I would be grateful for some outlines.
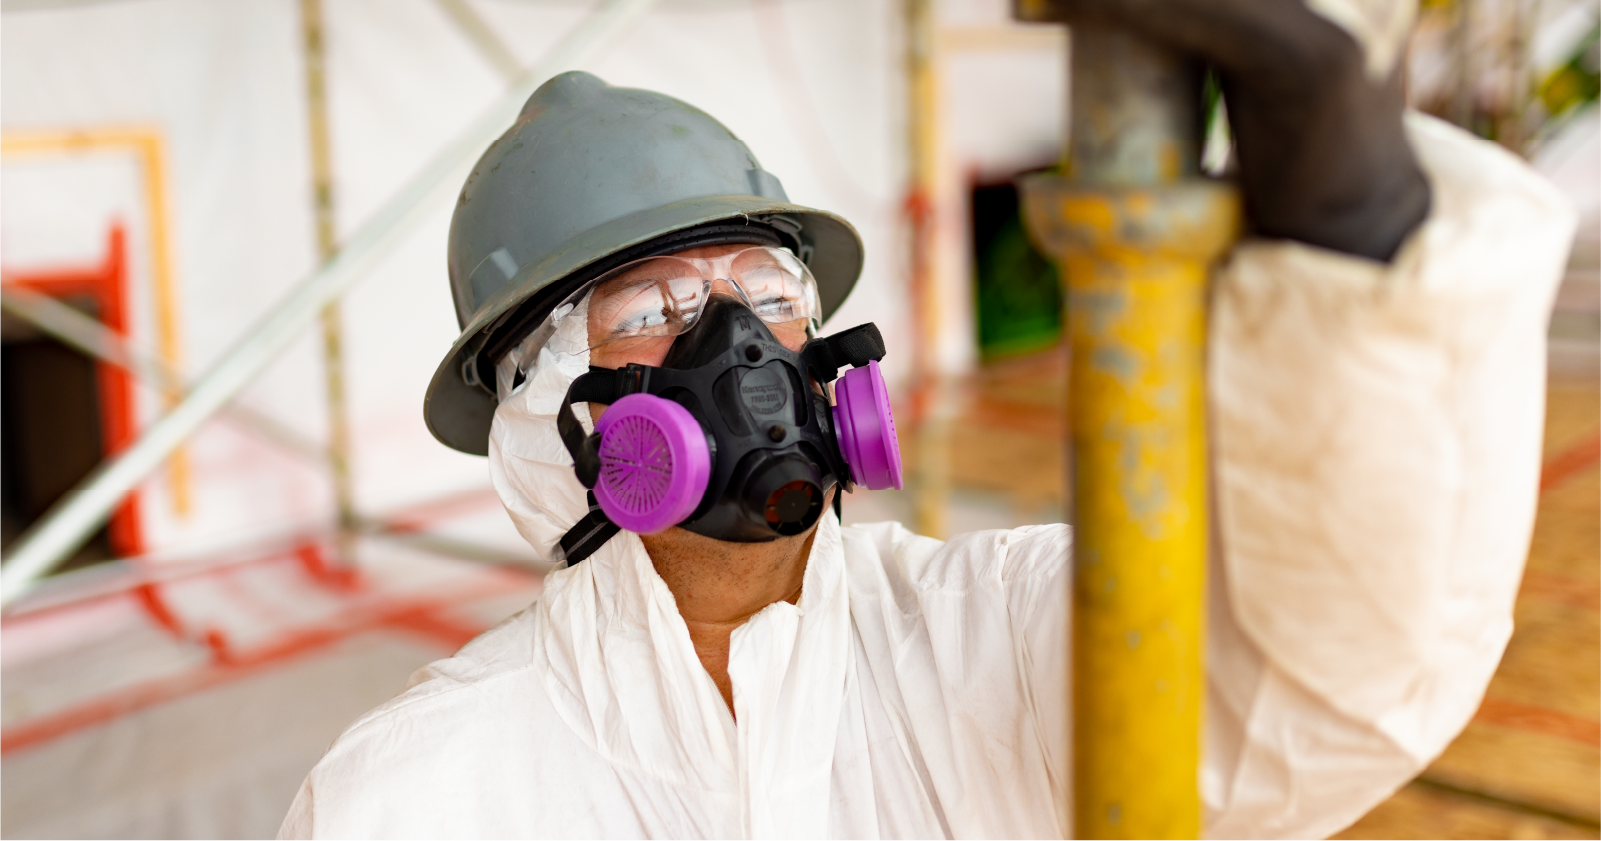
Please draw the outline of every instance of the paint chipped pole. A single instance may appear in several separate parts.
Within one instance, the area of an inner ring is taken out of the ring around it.
[[[1073,632],[1074,835],[1081,838],[1196,838],[1202,832],[1198,777],[1203,695],[1203,615],[1208,522],[1204,371],[1207,270],[1238,234],[1238,199],[1232,187],[1198,175],[1201,118],[1200,67],[1189,60],[1116,30],[1077,26],[1071,35],[1071,138],[1063,174],[1039,175],[1023,182],[1025,222],[1032,237],[1060,266],[1067,285],[1067,332],[1070,344],[1069,415],[1074,534]],[[1019,19],[1056,20],[1048,0],[1018,0]]]
[[[653,5],[654,0],[606,0],[462,133],[430,161],[347,239],[339,253],[305,280],[221,357],[177,406],[157,420],[127,450],[99,465],[19,539],[0,569],[0,604],[10,604],[64,559],[103,523],[117,503],[167,457],[182,441],[231,398],[319,318],[323,308],[362,277],[456,191],[485,147],[505,130],[538,85],[556,73],[569,68],[612,39]]]

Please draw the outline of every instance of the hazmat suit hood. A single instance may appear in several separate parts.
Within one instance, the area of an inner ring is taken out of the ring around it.
[[[587,492],[575,475],[572,460],[559,435],[555,416],[572,382],[590,369],[586,298],[571,316],[560,321],[553,335],[539,347],[533,334],[515,347],[496,365],[496,389],[499,400],[489,435],[488,458],[492,482],[511,519],[542,561],[555,561],[560,537],[588,512]],[[572,409],[587,433],[593,429],[587,403],[577,403]],[[622,533],[607,544],[615,551],[622,544],[642,546],[634,533]],[[523,372],[525,379],[517,383],[517,372]]]

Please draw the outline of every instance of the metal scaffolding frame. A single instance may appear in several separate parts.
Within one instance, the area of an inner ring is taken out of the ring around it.
[[[313,222],[319,263],[325,264],[338,254],[331,133],[326,90],[326,44],[321,0],[300,0],[300,10],[313,209]],[[350,463],[349,413],[345,380],[343,319],[338,299],[328,301],[321,314],[323,357],[328,428],[327,467],[332,483],[337,516],[336,563],[353,564],[357,519]]]
[[[598,8],[533,66],[518,76],[507,92],[434,157],[346,240],[342,248],[295,288],[233,346],[188,391],[181,401],[157,420],[126,451],[102,463],[21,536],[0,571],[0,605],[7,605],[28,591],[95,531],[118,502],[182,443],[321,317],[324,310],[375,267],[412,229],[452,196],[483,149],[504,131],[539,84],[557,72],[573,66],[609,42],[652,6],[655,0],[602,0]]]
[[[122,368],[141,380],[156,386],[169,395],[180,398],[191,389],[182,376],[162,359],[133,348],[120,335],[93,318],[49,296],[21,287],[11,287],[0,291],[0,307],[31,324],[66,345],[102,362]],[[231,421],[289,452],[319,463],[327,459],[326,448],[294,429],[266,415],[235,402],[229,402],[218,410]]]

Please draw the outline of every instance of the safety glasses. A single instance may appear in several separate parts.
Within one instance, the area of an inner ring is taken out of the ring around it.
[[[788,251],[770,247],[752,247],[713,258],[651,257],[628,263],[605,274],[567,298],[551,312],[550,326],[560,323],[588,296],[588,339],[591,349],[620,340],[674,337],[694,326],[710,294],[721,293],[736,296],[766,323],[800,335],[820,325],[821,311],[816,283],[805,264]]]

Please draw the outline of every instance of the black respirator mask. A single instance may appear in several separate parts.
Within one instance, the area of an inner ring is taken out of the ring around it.
[[[828,489],[903,487],[899,451],[885,385],[877,364],[886,351],[877,327],[870,323],[809,342],[799,352],[788,349],[749,305],[720,292],[707,296],[692,327],[676,337],[660,367],[632,364],[617,370],[593,367],[572,383],[557,414],[558,428],[581,483],[589,489],[590,511],[559,542],[569,566],[589,556],[621,529],[649,535],[676,526],[716,539],[735,542],[762,542],[805,532],[820,519]],[[587,435],[570,407],[577,402],[610,404]],[[834,382],[834,405],[824,392]]]

